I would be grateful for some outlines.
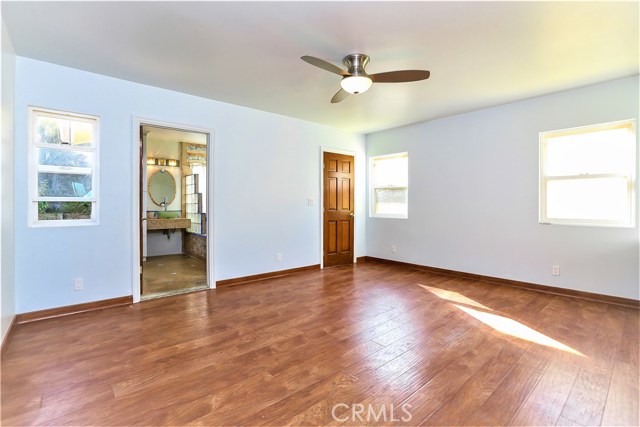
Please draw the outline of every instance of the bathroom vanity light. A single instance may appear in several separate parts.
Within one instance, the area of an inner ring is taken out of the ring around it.
[[[180,166],[180,161],[176,159],[159,158],[149,157],[147,159],[147,165],[154,165],[165,166],[176,167]]]

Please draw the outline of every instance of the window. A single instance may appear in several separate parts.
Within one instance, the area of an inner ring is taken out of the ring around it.
[[[370,160],[370,216],[374,217],[395,218],[408,218],[408,153],[404,152],[390,155],[372,157]]]
[[[191,220],[191,225],[187,230],[187,232],[196,234],[205,235],[206,231],[206,166],[200,165],[193,165],[191,168],[193,174],[185,175],[185,201],[186,217]]]
[[[205,213],[207,212],[207,202],[206,198],[207,192],[207,182],[206,165],[202,164],[194,164],[192,167],[193,174],[198,175],[198,183],[197,187],[198,191],[201,195],[202,206],[200,212]]]
[[[34,108],[29,109],[30,122],[29,188],[30,218],[29,224],[33,226],[88,225],[98,223],[97,199],[98,183],[98,128],[99,122],[98,117]]]
[[[578,128],[540,133],[540,222],[554,224],[615,226],[629,227],[634,225],[634,190],[635,150],[636,141],[634,120],[617,122]]]

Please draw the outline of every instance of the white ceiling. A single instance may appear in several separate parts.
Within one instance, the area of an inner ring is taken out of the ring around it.
[[[2,2],[2,15],[18,55],[262,110],[358,132],[369,132],[468,111],[635,74],[639,71],[639,37],[638,2],[216,2]],[[427,81],[397,84],[376,84],[365,94],[352,96],[338,105],[328,101],[339,88],[340,77],[300,61],[302,55],[317,56],[339,65],[344,55],[355,52],[368,54],[372,59],[366,71],[374,73],[400,69],[429,69],[432,75]]]
[[[185,131],[181,130],[161,127],[148,125],[143,126],[143,131],[148,131],[148,139],[158,142],[167,142],[171,143],[188,142],[206,145],[207,143],[207,134],[196,132]]]

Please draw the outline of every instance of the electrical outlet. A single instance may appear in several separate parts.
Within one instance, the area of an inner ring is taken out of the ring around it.
[[[73,279],[73,285],[74,291],[78,291],[83,289],[83,282],[82,278],[77,278]]]
[[[282,260],[282,254],[280,253],[276,253],[276,260],[277,262],[281,262]]]
[[[391,244],[391,251],[392,253],[396,253],[397,251],[397,247],[394,243],[392,246]]]
[[[560,266],[558,265],[553,265],[552,268],[552,275],[555,276],[559,276],[560,274]]]
[[[315,203],[315,198],[313,197],[308,197],[308,204],[309,206],[313,206]]]

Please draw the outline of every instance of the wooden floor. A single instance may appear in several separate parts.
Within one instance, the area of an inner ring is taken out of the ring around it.
[[[207,287],[206,268],[206,262],[183,254],[178,255],[171,255],[148,257],[143,263],[143,297],[151,296],[175,292],[179,292],[190,289]]]
[[[2,365],[2,425],[355,425],[638,425],[639,314],[637,310],[477,282],[371,262],[354,267],[340,267],[172,297],[18,326]]]

